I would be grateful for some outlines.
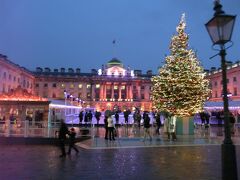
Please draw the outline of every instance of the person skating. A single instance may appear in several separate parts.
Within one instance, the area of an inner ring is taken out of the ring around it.
[[[144,142],[148,134],[150,140],[151,142],[152,138],[152,136],[151,138],[149,127],[150,129],[150,118],[148,114],[146,113],[144,117],[144,138],[143,140]]]
[[[58,136],[60,144],[61,153],[63,153],[58,157],[64,157],[66,156],[65,147],[66,136],[69,132],[67,126],[64,121],[65,120],[61,120],[61,123],[59,131],[59,136]]]
[[[110,116],[107,118],[108,126],[109,140],[112,141],[110,140],[115,140],[114,133],[114,124],[113,120],[111,116]]]
[[[74,128],[73,127],[70,129],[69,136],[69,144],[68,155],[72,154],[71,153],[71,150],[72,148],[77,152],[75,153],[79,153],[79,151],[76,146],[75,144],[76,140],[76,133]]]

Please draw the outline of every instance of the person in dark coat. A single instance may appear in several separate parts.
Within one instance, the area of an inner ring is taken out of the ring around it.
[[[119,124],[119,116],[118,112],[115,112],[115,116],[116,124]]]
[[[150,118],[148,114],[146,113],[144,117],[144,139],[143,140],[144,142],[147,136],[148,135],[150,139],[151,142],[152,138],[152,136],[151,138],[149,127],[150,129]]]
[[[77,153],[79,153],[79,151],[76,146],[75,144],[76,140],[76,133],[74,128],[73,127],[70,129],[69,136],[69,146],[68,153],[70,156],[72,147],[76,152]]]
[[[108,117],[106,114],[104,120],[105,136],[105,139],[108,140],[108,119],[107,121]]]
[[[66,156],[65,147],[66,136],[69,132],[67,126],[64,121],[65,120],[61,120],[61,123],[59,131],[59,136],[60,146],[61,152],[62,154],[58,157],[64,157]]]
[[[200,112],[200,117],[202,125],[206,124],[205,123],[205,113],[204,112]]]
[[[97,111],[95,113],[95,117],[97,121],[97,126],[99,126],[100,116],[101,118],[101,112]]]
[[[158,135],[160,135],[160,132],[159,131],[162,124],[161,123],[160,114],[158,111],[156,114],[156,126],[157,124],[156,133]]]
[[[83,112],[82,110],[79,114],[79,126],[82,122],[83,120]]]
[[[87,112],[87,116],[88,122],[92,123],[90,122],[92,122],[92,118],[93,116],[91,110],[89,110],[88,114]]]

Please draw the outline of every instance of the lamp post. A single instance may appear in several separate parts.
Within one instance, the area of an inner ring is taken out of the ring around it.
[[[221,58],[222,78],[223,97],[224,107],[224,140],[222,146],[222,179],[226,179],[237,180],[237,173],[236,154],[235,147],[232,141],[231,136],[229,120],[228,96],[227,86],[226,63],[225,57],[226,55],[226,50],[225,43],[231,42],[231,38],[234,25],[236,16],[230,15],[225,14],[219,1],[220,0],[215,0],[215,4],[214,9],[215,10],[214,17],[205,24],[206,27],[214,46],[218,44],[220,48],[219,50],[219,54]]]

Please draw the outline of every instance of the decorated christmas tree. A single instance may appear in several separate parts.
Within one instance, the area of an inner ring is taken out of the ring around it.
[[[188,42],[189,36],[185,33],[186,23],[185,19],[185,15],[183,14],[180,22],[176,29],[177,34],[173,36],[170,45],[170,55],[165,58],[165,63],[159,70],[159,75],[152,77],[153,86],[152,93],[153,105],[157,110],[164,111],[171,113],[178,116],[191,116],[197,112],[202,111],[204,103],[209,95],[210,91],[208,87],[209,81],[204,78],[204,71],[202,67],[193,50],[188,48]]]

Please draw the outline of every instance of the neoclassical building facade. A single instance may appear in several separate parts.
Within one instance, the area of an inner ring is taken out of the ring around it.
[[[151,78],[153,75],[151,69],[144,74],[141,70],[135,70],[124,66],[122,62],[116,58],[114,58],[98,69],[94,69],[89,73],[81,72],[80,68],[75,69],[71,68],[65,69],[66,68],[54,69],[37,67],[35,71],[30,71],[25,68],[18,65],[9,60],[6,55],[0,55],[0,94],[7,93],[15,89],[20,86],[23,89],[36,96],[47,98],[51,101],[53,99],[61,100],[70,103],[85,107],[93,107],[100,111],[108,109],[118,109],[122,111],[128,109],[132,110],[136,107],[142,110],[152,110],[151,93]],[[227,62],[227,68],[228,90],[231,100],[240,100],[240,88],[239,84],[240,80],[240,62],[238,61],[235,63]],[[222,78],[221,69],[211,68],[206,74],[206,78],[210,80],[211,93],[209,99],[211,101],[222,101]]]
[[[240,61],[233,63],[229,61],[227,63],[227,83],[228,95],[230,100],[240,100]],[[213,101],[222,101],[222,94],[223,96],[222,89],[222,69],[220,68],[217,69],[214,67],[213,66],[209,72],[208,70],[207,77],[210,81],[210,85],[211,91],[210,100]]]
[[[47,98],[51,101],[52,99],[63,100],[66,102],[85,107],[93,107],[100,111],[108,109],[118,109],[122,111],[128,109],[132,110],[137,107],[143,110],[152,110],[151,93],[151,81],[152,73],[149,69],[144,75],[141,70],[134,70],[124,66],[121,61],[116,58],[114,58],[109,61],[99,69],[94,69],[89,73],[84,73],[80,71],[80,68],[75,69],[71,68],[65,69],[66,68],[54,69],[37,67],[35,71],[30,71],[12,62],[5,56],[1,54],[0,59],[0,94],[9,92],[20,86],[28,91],[28,92],[40,97]]]
[[[148,71],[146,74],[142,74],[141,70],[133,70],[128,67],[126,69],[121,61],[115,58],[114,58],[99,69],[92,69],[92,73],[81,73],[79,68],[74,71],[71,67],[67,70],[64,68],[52,70],[48,68],[43,69],[38,67],[34,73],[35,77],[35,93],[40,96],[55,99],[64,99],[66,98],[76,104],[76,101],[86,107],[94,107],[98,110],[102,111],[103,110],[116,108],[120,110],[132,109],[136,107],[145,110],[151,110],[152,106],[150,97],[151,83],[152,71]]]
[[[10,92],[11,89],[15,89],[19,86],[23,87],[22,88],[27,90],[28,92],[33,93],[34,91],[34,84],[35,78],[34,74],[25,68],[18,65],[14,63],[7,58],[7,56],[0,54],[0,94],[3,93]]]

